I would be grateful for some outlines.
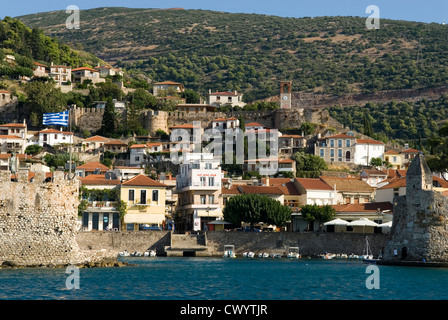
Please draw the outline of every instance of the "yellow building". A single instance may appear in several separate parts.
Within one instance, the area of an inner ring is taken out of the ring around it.
[[[390,151],[385,152],[384,156],[384,160],[390,163],[394,169],[398,169],[399,170],[404,168],[403,163],[402,155],[399,153],[393,150],[388,150]]]
[[[127,230],[139,230],[147,228],[158,228],[162,226],[165,219],[165,209],[166,191],[167,185],[158,182],[144,175],[140,174],[121,184],[121,200],[127,204],[127,210],[123,222]]]

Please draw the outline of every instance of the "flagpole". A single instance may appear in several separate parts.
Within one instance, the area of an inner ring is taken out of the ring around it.
[[[73,139],[74,137],[70,134],[69,136],[71,140],[70,143],[70,153],[69,170],[69,179],[67,180],[71,180],[72,162],[72,147]],[[69,110],[68,118],[69,124],[69,131],[71,134],[71,113],[72,105],[70,105]]]

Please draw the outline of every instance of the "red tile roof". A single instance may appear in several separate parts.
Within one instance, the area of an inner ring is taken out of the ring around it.
[[[110,170],[110,168],[106,166],[99,162],[88,162],[83,165],[76,167],[76,170],[84,170],[88,172],[92,172],[96,170],[96,169],[100,169],[102,172]]]
[[[122,186],[138,186],[147,187],[145,186],[152,187],[168,187],[168,186],[162,183],[156,181],[142,174],[138,175],[123,183],[122,182]]]
[[[119,185],[120,181],[117,179],[107,179],[105,178],[105,174],[91,174],[86,177],[82,178],[79,178],[80,181],[82,185]]]
[[[26,124],[20,123],[10,123],[6,124],[1,124],[0,127],[12,127],[16,128],[18,127],[25,128],[26,126]]]
[[[384,145],[384,143],[382,142],[371,139],[356,139],[356,143],[359,144],[377,144]]]
[[[239,95],[234,92],[214,92],[209,94],[210,95],[218,95],[231,96],[235,96]]]
[[[333,190],[333,188],[329,185],[320,179],[316,178],[296,178],[296,179],[305,189],[312,190]]]
[[[300,195],[299,191],[296,187],[294,183],[291,179],[287,178],[269,178],[269,186],[273,186],[278,188],[286,195]],[[262,182],[267,185],[267,179],[263,177]]]
[[[385,154],[390,155],[388,154],[398,155],[399,153],[393,150],[389,150],[385,152]]]
[[[73,133],[71,132],[65,132],[54,129],[44,129],[44,130],[37,132],[40,133],[58,133],[66,135],[73,135]]]
[[[0,135],[0,139],[22,139],[22,138],[16,135]]]
[[[81,71],[85,70],[93,72],[98,72],[100,71],[87,67],[79,67],[81,68],[72,69],[72,72]]]
[[[401,153],[418,153],[419,151],[415,149],[409,148],[408,149],[402,150]]]
[[[326,138],[343,138],[356,139],[354,138],[356,137],[345,134],[338,134],[336,135],[325,137],[324,136],[324,140]]]
[[[265,127],[265,126],[259,123],[255,122],[252,122],[247,124],[244,126],[249,127],[253,126],[255,127],[262,126],[260,127]]]
[[[104,143],[104,145],[123,145],[127,146],[127,144],[119,140],[115,140],[111,141]]]
[[[323,176],[319,178],[326,183],[331,186],[335,186],[337,191],[345,191],[366,192],[372,192],[374,189],[363,180],[359,178],[349,178]]]
[[[83,141],[88,142],[86,141],[90,142],[94,142],[109,141],[109,139],[98,135],[96,135],[91,137],[90,137],[83,140]]]
[[[348,204],[336,205],[332,205],[333,208],[335,208],[336,212],[377,212],[378,207],[381,211],[388,210],[392,211],[393,207],[392,203],[388,202],[378,202],[374,203],[368,203]]]

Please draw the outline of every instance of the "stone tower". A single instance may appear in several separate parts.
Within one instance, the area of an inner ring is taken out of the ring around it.
[[[283,109],[291,109],[291,105],[292,93],[291,95],[292,89],[292,82],[290,81],[281,81],[280,86],[280,108]]]
[[[432,182],[433,176],[422,154],[418,154],[411,163],[406,175],[406,195],[394,198],[393,223],[391,231],[391,238],[386,245],[384,249],[383,264],[415,264],[448,263],[448,198],[444,196],[439,192],[433,189]],[[398,255],[393,255],[395,251]]]

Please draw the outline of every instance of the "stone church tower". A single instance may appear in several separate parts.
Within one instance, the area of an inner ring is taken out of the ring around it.
[[[448,263],[448,198],[444,196],[439,192],[434,190],[432,185],[433,175],[424,158],[423,154],[419,154],[413,160],[406,174],[406,195],[394,198],[393,221],[393,225],[391,231],[391,238],[386,245],[384,249],[383,260],[380,264],[408,264],[417,263],[421,264],[440,263]]]

